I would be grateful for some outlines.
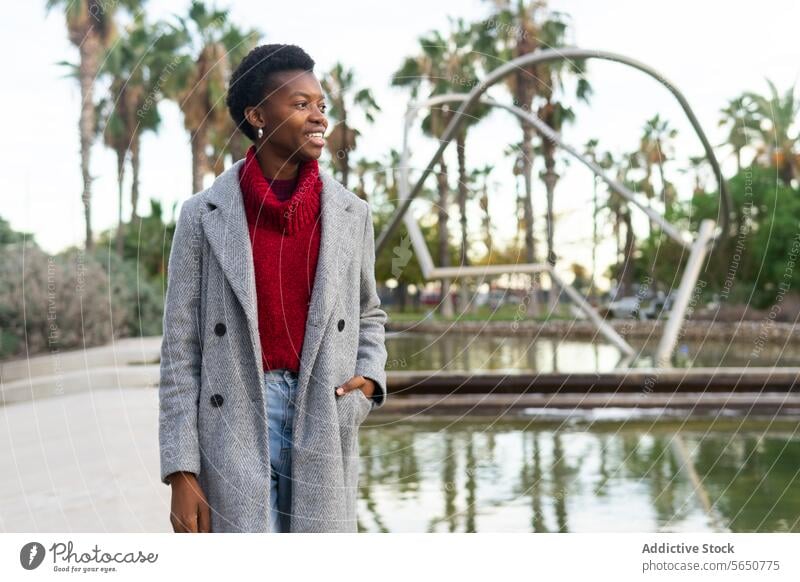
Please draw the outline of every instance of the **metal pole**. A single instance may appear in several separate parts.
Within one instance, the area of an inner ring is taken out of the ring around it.
[[[709,244],[716,223],[710,219],[706,219],[701,222],[697,238],[692,246],[676,297],[673,303],[668,320],[658,346],[655,359],[655,367],[670,367],[671,356],[678,338],[679,332],[684,320],[686,310],[699,275],[703,260],[709,248]]]
[[[616,331],[612,326],[608,324],[584,298],[570,285],[565,282],[548,263],[548,271],[551,278],[579,307],[595,325],[602,334],[627,356],[633,356],[635,351]]]

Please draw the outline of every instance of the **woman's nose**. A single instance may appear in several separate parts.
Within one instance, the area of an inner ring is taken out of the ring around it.
[[[326,122],[327,120],[325,113],[321,111],[320,107],[315,105],[311,111],[311,119],[312,119],[321,123]]]

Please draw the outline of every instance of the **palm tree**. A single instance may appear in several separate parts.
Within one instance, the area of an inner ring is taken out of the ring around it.
[[[490,68],[544,48],[563,46],[568,27],[565,14],[557,11],[546,13],[546,0],[493,0],[493,12],[489,20],[493,25],[484,27],[479,44]],[[538,108],[537,115],[557,132],[563,124],[574,117],[573,112],[553,98],[563,91],[562,75],[566,72],[577,74],[579,78],[576,93],[579,99],[586,100],[591,92],[589,84],[583,77],[585,66],[583,60],[568,62],[564,61],[520,67],[505,79],[515,105],[527,111],[532,111],[535,98],[540,95],[545,102]],[[522,176],[525,189],[523,207],[524,212],[526,260],[530,263],[536,262],[532,184],[532,171],[534,160],[534,129],[526,122],[520,120],[522,133],[521,148]],[[547,192],[547,225],[548,262],[554,264],[553,237],[554,231],[553,202],[554,190],[558,177],[555,171],[555,145],[543,138],[540,150],[546,165],[542,176]],[[532,284],[530,297],[531,305],[538,311]],[[550,304],[555,305],[556,295],[550,292]]]
[[[672,142],[677,135],[677,130],[671,127],[667,120],[662,120],[658,114],[646,121],[641,139],[639,149],[646,172],[646,177],[643,185],[650,200],[654,191],[651,181],[653,166],[657,167],[661,184],[661,197],[665,210],[665,214],[671,211],[675,203],[674,194],[674,187],[667,181],[664,170],[664,164],[673,157],[674,153]]]
[[[386,155],[385,161],[380,162],[372,175],[374,183],[378,193],[382,193],[385,197],[380,201],[384,204],[394,204],[398,199],[399,187],[398,183],[399,179],[401,160],[401,155],[399,151],[391,147],[389,151]],[[375,201],[378,197],[373,193],[370,200]]]
[[[478,199],[481,212],[481,230],[483,237],[483,242],[486,249],[486,258],[487,264],[491,260],[491,256],[496,250],[494,246],[491,224],[491,215],[489,209],[489,177],[493,169],[492,165],[487,164],[481,167],[473,169],[470,173],[469,177],[470,187],[479,195]],[[476,307],[474,301],[472,306]]]
[[[449,73],[452,87],[460,93],[478,84],[478,74],[483,62],[482,55],[473,48],[480,43],[481,30],[478,23],[469,27],[462,18],[451,20],[451,28],[449,40]],[[468,228],[466,207],[470,191],[469,187],[470,177],[467,170],[466,157],[466,144],[468,131],[489,114],[491,108],[479,103],[472,107],[464,123],[462,123],[455,137],[458,169],[458,203],[461,240],[459,261],[461,265],[466,266],[470,264],[468,253]],[[460,286],[461,309],[462,313],[466,312],[469,302],[467,285],[464,281]]]
[[[523,239],[528,240],[528,227],[531,223],[527,218],[529,210],[532,210],[529,198],[520,190],[520,178],[524,178],[524,174],[526,166],[522,143],[514,143],[504,148],[503,155],[513,159],[512,173],[514,177],[515,199],[516,203],[515,212],[516,221],[515,228],[515,237],[512,248],[519,249],[524,249],[526,261],[530,262],[529,244],[523,244]],[[532,274],[530,279],[531,283],[528,295],[528,311],[534,319],[540,316],[540,306],[536,290],[537,274]],[[518,255],[513,260],[518,263],[521,259]]]
[[[755,93],[746,93],[747,97],[754,101],[758,127],[761,137],[761,143],[758,149],[757,157],[763,159],[765,163],[777,168],[778,174],[781,179],[787,186],[791,186],[792,181],[800,176],[800,154],[797,150],[800,133],[795,126],[796,121],[800,115],[800,102],[794,96],[794,84],[781,96],[773,82],[767,79],[770,92],[769,98]],[[794,127],[793,136],[788,132]]]
[[[183,48],[176,60],[175,68],[164,88],[168,96],[178,104],[184,116],[184,125],[190,136],[192,159],[192,192],[197,193],[203,189],[203,178],[211,169],[208,158],[209,134],[213,127],[224,125],[227,112],[224,103],[224,96],[230,75],[228,53],[224,40],[229,31],[228,11],[207,7],[203,1],[194,0],[189,9],[188,18],[177,16],[178,25],[173,27],[175,33],[182,36]]]
[[[129,154],[132,173],[131,197],[131,223],[138,218],[141,136],[144,131],[156,131],[160,123],[157,105],[160,94],[160,82],[170,71],[170,59],[174,59],[175,37],[165,33],[163,24],[147,24],[140,13],[134,19],[118,42],[107,53],[98,73],[111,77],[108,95],[98,103],[99,118],[106,122],[97,128],[107,146],[115,151],[117,157],[118,205],[117,251],[121,254],[124,224],[122,213],[123,187],[126,160]]]
[[[614,267],[614,275],[617,281],[618,289],[617,298],[627,296],[631,294],[634,271],[633,261],[636,248],[635,234],[633,230],[631,209],[629,202],[616,192],[610,191],[607,205],[613,218],[613,226],[617,241],[618,257],[617,263]],[[628,176],[630,169],[635,169],[640,152],[636,151],[625,155],[617,164],[617,181],[632,190],[634,185]],[[621,241],[622,226],[624,227],[625,235],[624,245]]]
[[[356,140],[360,132],[352,126],[352,121],[347,117],[355,109],[359,109],[367,122],[374,123],[375,115],[380,109],[372,94],[371,90],[367,88],[356,89],[353,70],[345,67],[341,62],[336,62],[322,80],[322,86],[330,101],[329,117],[336,122],[327,140],[327,145],[332,157],[332,165],[339,174],[342,184],[347,188],[350,170],[350,153],[356,149]]]
[[[542,65],[539,71],[543,78],[542,89],[538,95],[545,101],[538,109],[537,115],[554,131],[560,133],[564,124],[575,120],[575,112],[557,99],[564,91],[566,74],[577,75],[576,95],[578,99],[587,103],[592,90],[585,76],[585,60],[562,60]],[[555,172],[555,163],[556,145],[550,140],[542,139],[542,147],[545,169],[541,176],[546,185],[547,201],[548,262],[555,265],[555,255],[553,247],[554,224],[552,219],[554,191],[559,175]],[[568,26],[565,13],[553,12],[541,26],[541,43],[550,49],[564,46]]]
[[[109,98],[104,98],[97,104],[95,117],[106,120],[104,125],[97,124],[96,133],[102,133],[104,144],[115,152],[117,161],[118,211],[116,242],[116,253],[121,256],[123,252],[123,208],[125,168],[128,152],[129,139],[126,134],[123,115],[116,113],[128,105],[124,101],[113,101]],[[115,86],[112,80],[112,92]]]
[[[593,173],[593,199],[592,222],[593,226],[592,243],[592,263],[590,293],[591,296],[596,296],[597,260],[597,249],[599,242],[599,231],[598,219],[600,209],[598,197],[598,183],[600,178]],[[597,147],[599,143],[597,139],[590,139],[584,146],[584,155],[602,168],[608,170],[613,166],[613,159],[609,151],[599,157]]]
[[[483,64],[481,54],[474,49],[480,42],[481,29],[479,24],[469,25],[461,18],[450,18],[450,30],[446,38],[439,37],[438,41],[444,43],[441,56],[443,67],[442,71],[443,77],[439,79],[439,87],[442,91],[462,93],[468,91],[478,83],[479,70]],[[466,266],[470,264],[468,253],[468,230],[466,209],[470,190],[469,186],[470,178],[467,168],[466,144],[469,131],[491,111],[490,107],[482,104],[476,104],[471,109],[455,136],[458,175],[457,186],[457,204],[459,211],[460,237],[459,264]],[[459,285],[460,303],[463,311],[469,303],[469,293],[466,281]],[[452,117],[454,108],[446,104],[442,109],[446,127]],[[447,174],[445,168],[439,178]],[[441,181],[441,187],[445,188],[445,182]],[[440,204],[440,209],[447,208]]]
[[[416,99],[422,87],[427,88],[429,96],[450,92],[450,82],[452,78],[448,73],[447,49],[448,41],[437,31],[433,31],[427,36],[419,37],[420,54],[406,58],[401,66],[392,76],[392,86],[410,87],[412,99]],[[439,170],[437,175],[438,203],[438,260],[440,266],[450,266],[448,217],[449,189],[448,170],[444,155],[438,162]],[[443,134],[452,116],[452,111],[446,103],[441,107],[431,108],[422,123],[423,132],[439,140]],[[441,314],[445,317],[452,317],[453,307],[449,297],[450,279],[442,279],[442,301],[440,305]]]
[[[679,171],[684,174],[690,172],[693,174],[694,181],[693,192],[693,197],[705,193],[704,183],[702,175],[703,170],[706,166],[707,161],[705,156],[689,156],[689,168],[680,170]]]
[[[546,6],[546,2],[539,0],[493,0],[493,11],[488,22],[492,22],[496,26],[484,26],[481,33],[481,38],[478,44],[480,52],[484,54],[486,59],[486,68],[490,70],[508,61],[538,50],[540,46],[540,33],[539,14]],[[522,140],[521,145],[522,174],[524,183],[524,210],[526,262],[535,263],[534,220],[532,194],[533,139],[535,132],[528,123],[521,121]],[[544,90],[538,65],[527,65],[517,69],[515,73],[506,77],[506,84],[512,96],[514,105],[528,111],[532,111],[533,98]]]
[[[537,116],[555,132],[560,133],[564,124],[575,121],[574,111],[558,99],[565,91],[565,77],[569,74],[577,77],[576,96],[579,100],[588,103],[592,90],[585,76],[586,70],[585,60],[581,59],[561,60],[544,64],[539,67],[542,82],[539,96],[543,101],[537,112]],[[541,176],[545,184],[547,199],[547,260],[551,267],[555,265],[554,237],[555,223],[553,214],[554,192],[559,176],[555,170],[556,162],[556,144],[548,139],[542,139],[541,146],[545,169]],[[548,48],[564,47],[568,28],[567,18],[564,13],[555,11],[549,14],[541,27],[541,44]],[[551,292],[549,296],[551,313],[557,305],[557,295]]]
[[[96,123],[94,97],[94,83],[98,73],[100,60],[105,49],[111,42],[115,36],[114,13],[120,7],[132,10],[143,3],[130,0],[121,0],[113,2],[103,2],[99,0],[46,0],[46,8],[48,12],[58,6],[64,13],[70,42],[79,49],[78,77],[81,91],[81,109],[79,127],[83,189],[81,199],[84,207],[85,225],[85,249],[90,252],[94,247],[91,223],[91,196],[90,151],[95,132]]]
[[[393,76],[392,85],[410,87],[412,97],[416,98],[421,88],[426,87],[429,96],[453,92],[460,93],[473,87],[478,81],[478,70],[482,63],[481,56],[475,49],[480,40],[481,28],[477,25],[469,25],[461,18],[455,19],[451,18],[449,31],[446,37],[436,30],[419,39],[421,54],[406,59],[401,67]],[[469,191],[469,179],[466,163],[466,143],[469,130],[491,111],[487,106],[479,104],[473,107],[455,137],[458,172],[458,194],[457,201],[460,213],[461,239],[459,258],[461,264],[468,265],[466,205]],[[439,264],[444,267],[450,264],[448,212],[450,190],[447,164],[443,156],[440,161],[437,182],[439,194]],[[422,123],[423,132],[439,140],[456,110],[447,103],[440,107],[431,109]],[[449,299],[442,302],[442,315],[452,315],[452,306]],[[467,287],[463,283],[459,286],[462,294],[461,306],[467,305]],[[447,293],[451,280],[442,280],[443,294]]]
[[[471,185],[480,195],[479,200],[479,204],[482,213],[481,226],[483,237],[483,241],[488,253],[492,253],[493,249],[493,239],[491,227],[491,216],[489,210],[489,195],[488,197],[489,176],[493,170],[493,166],[488,164],[481,167],[473,169],[470,174],[469,180]]]
[[[743,148],[751,144],[758,136],[758,122],[756,118],[757,111],[755,102],[746,93],[728,101],[728,105],[719,111],[722,115],[718,123],[720,127],[728,126],[728,135],[726,139],[721,145],[729,145],[733,150],[737,165],[737,174],[741,171],[742,166],[741,159],[741,152]]]
[[[239,130],[229,115],[219,116],[215,115],[209,122],[208,139],[212,158],[211,167],[215,175],[220,175],[225,168],[225,162],[227,155],[231,155],[231,161],[234,162],[245,157],[250,142],[246,135]],[[258,43],[262,35],[258,30],[252,29],[245,31],[231,23],[225,26],[221,41],[226,50],[226,56],[228,63],[224,70],[231,72]]]
[[[368,176],[371,178],[376,190],[381,190],[385,189],[385,177],[382,171],[384,168],[383,164],[377,161],[364,158],[360,158],[356,161],[355,170],[357,180],[357,184],[352,191],[365,201],[370,202],[370,190],[367,186],[366,180]]]

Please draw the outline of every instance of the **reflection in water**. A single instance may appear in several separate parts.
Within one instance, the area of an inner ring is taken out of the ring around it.
[[[800,437],[797,423],[723,420],[686,422],[682,424],[633,422],[622,423],[552,422],[522,420],[485,422],[376,417],[360,431],[362,462],[359,505],[359,526],[362,531],[399,532],[508,532],[665,531],[800,532]],[[685,456],[674,446],[676,434],[682,439]],[[701,490],[696,491],[688,469],[695,471]]]
[[[613,345],[601,343],[602,339],[599,335],[597,341],[583,340],[566,340],[537,336],[532,337],[479,335],[453,332],[444,334],[418,333],[387,334],[386,344],[389,354],[387,370],[505,371],[560,372],[576,373],[613,371],[622,355]],[[732,342],[707,340],[703,342],[683,342],[677,346],[674,365],[678,367],[751,366],[800,366],[800,350],[790,346],[781,346],[773,351],[765,350],[754,359],[752,341]],[[628,340],[639,356],[636,366],[652,366],[652,356],[660,339],[660,335],[654,335],[647,340],[635,338]]]
[[[448,333],[443,335],[423,333],[387,334],[386,344],[389,355],[387,370],[423,370],[472,371],[478,370],[497,371],[533,370],[540,371],[567,370],[573,372],[593,372],[599,370],[612,371],[620,356],[619,351],[613,346],[581,341],[564,341],[548,338],[535,338]]]

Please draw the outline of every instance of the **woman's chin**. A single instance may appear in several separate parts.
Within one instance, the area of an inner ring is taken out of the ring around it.
[[[310,147],[304,147],[298,151],[298,156],[297,156],[300,161],[307,161],[313,159],[318,161],[321,156],[324,148]]]

